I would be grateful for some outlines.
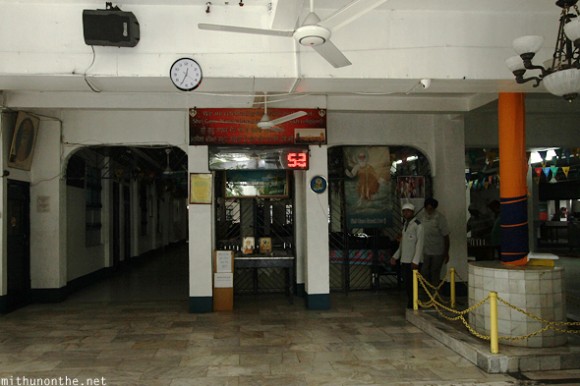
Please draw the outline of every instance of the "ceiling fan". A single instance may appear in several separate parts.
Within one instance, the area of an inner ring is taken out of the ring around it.
[[[275,119],[271,120],[268,114],[267,99],[267,93],[264,93],[264,113],[261,118],[259,122],[257,123],[257,127],[263,130],[281,131],[283,130],[277,126],[281,124],[299,118],[308,114],[304,111],[298,111]]]
[[[388,0],[355,0],[351,2],[331,15],[322,20],[314,13],[314,0],[310,0],[310,11],[301,25],[294,30],[285,30],[253,28],[213,24],[199,23],[198,28],[206,30],[211,30],[257,34],[276,36],[282,36],[293,37],[299,43],[304,46],[311,47],[327,61],[336,68],[344,67],[352,64],[344,55],[330,40],[332,33],[339,28],[349,23],[387,1]]]

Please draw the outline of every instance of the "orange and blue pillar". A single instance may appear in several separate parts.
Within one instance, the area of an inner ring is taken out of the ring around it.
[[[500,259],[502,263],[509,265],[525,265],[528,260],[529,247],[527,206],[528,200],[527,180],[526,176],[528,167],[525,144],[525,108],[524,93],[500,93],[498,105],[499,141],[500,176],[501,234]]]

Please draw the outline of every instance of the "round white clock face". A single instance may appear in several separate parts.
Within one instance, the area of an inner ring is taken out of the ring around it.
[[[197,88],[200,84],[202,80],[202,71],[200,65],[195,60],[188,58],[180,58],[173,63],[170,70],[170,78],[173,83],[179,90],[186,91],[191,91]]]

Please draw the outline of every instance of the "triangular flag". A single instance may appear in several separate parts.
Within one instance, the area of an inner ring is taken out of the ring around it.
[[[547,178],[548,178],[551,170],[550,167],[544,167],[543,170],[544,174],[546,177]]]
[[[540,177],[542,172],[542,168],[541,167],[538,167],[534,168],[534,170],[537,176]]]
[[[544,151],[538,151],[538,153],[543,161],[546,159],[547,154],[547,150],[542,150]]]
[[[561,168],[564,173],[567,179],[569,171],[570,170],[570,166],[564,166]]]
[[[540,177],[538,176],[533,176],[533,181],[538,184],[539,184],[540,180]]]
[[[553,178],[555,178],[555,175],[556,177],[558,171],[558,167],[556,166],[551,166],[550,169],[552,173]]]

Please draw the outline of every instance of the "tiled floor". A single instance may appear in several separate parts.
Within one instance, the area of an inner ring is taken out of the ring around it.
[[[108,385],[277,385],[502,385],[580,384],[580,371],[549,372],[518,374],[487,374],[406,321],[404,305],[397,290],[331,295],[332,310],[310,312],[299,299],[290,305],[284,295],[246,296],[235,298],[235,312],[195,314],[187,313],[186,251],[171,250],[158,259],[134,268],[127,275],[121,275],[78,292],[62,303],[32,305],[0,317],[0,384],[16,385],[17,377],[30,381],[75,380],[86,385],[88,379]]]

